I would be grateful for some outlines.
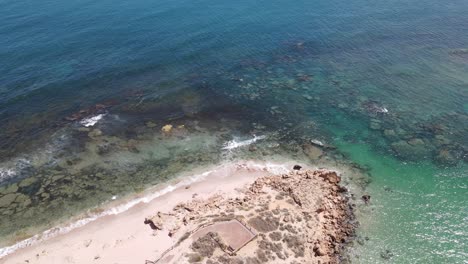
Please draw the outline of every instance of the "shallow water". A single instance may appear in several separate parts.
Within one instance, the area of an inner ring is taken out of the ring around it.
[[[70,3],[55,1],[28,3],[21,1],[2,1],[0,11],[0,180],[0,235],[5,246],[112,199],[138,192],[193,168],[241,158],[266,159],[276,154],[318,164],[341,164],[360,169],[364,177],[348,177],[360,189],[355,192],[371,194],[371,204],[365,207],[357,196],[360,227],[357,238],[348,252],[353,263],[463,263],[467,258],[467,231],[468,75],[468,3],[464,1],[441,2],[432,0],[416,1],[300,1],[293,4],[285,1],[235,2],[186,1],[154,2],[143,0],[94,2],[81,0]],[[311,140],[320,140],[325,146],[310,144]]]

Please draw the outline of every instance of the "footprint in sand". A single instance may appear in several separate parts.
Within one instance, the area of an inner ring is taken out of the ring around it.
[[[85,240],[83,244],[86,248],[90,246],[92,242],[92,241],[90,238],[89,240]]]
[[[115,241],[115,243],[114,247],[116,247],[123,242],[123,241],[119,239]]]

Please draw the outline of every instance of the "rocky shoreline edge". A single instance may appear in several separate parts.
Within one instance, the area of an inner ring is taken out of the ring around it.
[[[171,211],[159,212],[146,218],[145,222],[153,231],[153,236],[164,238],[170,237],[175,243],[157,256],[149,256],[145,264],[166,263],[234,263],[238,264],[271,263],[341,263],[346,244],[354,237],[356,223],[347,188],[340,185],[341,177],[334,171],[324,169],[312,170],[301,170],[301,166],[295,166],[293,171],[284,174],[263,176],[241,189],[233,196],[218,194],[198,199],[195,193],[190,202],[177,204]]]

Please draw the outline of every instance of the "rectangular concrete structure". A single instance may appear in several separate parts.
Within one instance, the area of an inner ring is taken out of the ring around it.
[[[192,235],[192,238],[194,241],[201,237],[210,232],[218,233],[225,244],[229,247],[231,247],[233,252],[237,251],[250,241],[256,236],[256,233],[248,228],[243,224],[236,219],[228,221],[215,223],[199,230]]]

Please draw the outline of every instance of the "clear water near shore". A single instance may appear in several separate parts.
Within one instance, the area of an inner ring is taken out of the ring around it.
[[[368,207],[355,196],[361,228],[349,252],[352,263],[463,263],[467,258],[467,229],[468,78],[468,40],[467,1],[392,1],[380,2],[352,1],[248,2],[223,3],[179,1],[160,3],[138,0],[131,3],[113,1],[61,3],[50,1],[42,5],[11,1],[4,2],[0,14],[0,99],[0,234],[3,246],[55,225],[111,199],[141,192],[148,187],[168,180],[183,171],[237,159],[267,160],[277,155],[321,165],[359,169],[348,180],[372,197]]]

